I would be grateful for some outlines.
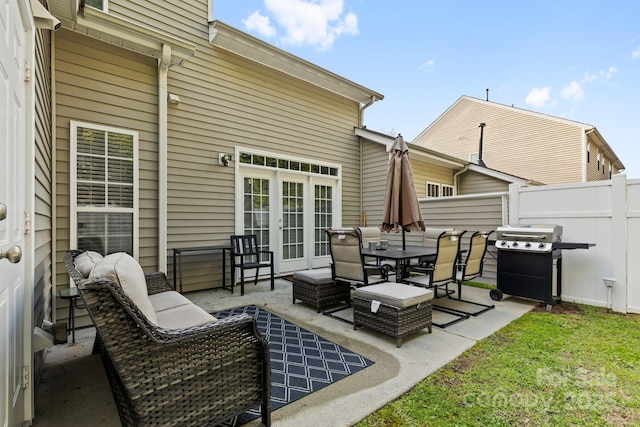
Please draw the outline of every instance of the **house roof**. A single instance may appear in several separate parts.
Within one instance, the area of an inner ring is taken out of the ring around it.
[[[80,7],[80,2],[64,0],[49,0],[50,11],[56,18],[60,20],[64,27],[116,46],[131,50],[155,58],[162,58],[164,44],[171,47],[170,65],[181,65],[195,54],[196,49],[195,45],[121,17],[116,16],[91,7]]]
[[[243,32],[216,19],[210,23],[210,43],[215,46],[251,60],[342,96],[365,105],[385,98],[382,94],[371,90],[276,47]]]
[[[416,140],[426,133],[454,108],[460,103],[464,101],[473,102],[483,106],[489,106],[503,109],[510,112],[518,114],[522,114],[553,121],[576,127],[582,130],[588,137],[591,136],[591,140],[601,148],[610,159],[612,159],[613,163],[618,170],[625,169],[624,165],[594,125],[589,124],[536,112],[516,107],[463,95],[446,110],[424,130],[413,140]]]
[[[420,160],[457,170],[461,170],[465,169],[505,181],[505,182],[526,184],[527,185],[542,185],[539,182],[509,174],[473,163],[429,149],[411,143],[407,143],[410,148],[411,157]],[[394,136],[370,130],[365,128],[355,128],[355,135],[380,144],[385,145],[388,152],[391,148],[395,139]]]

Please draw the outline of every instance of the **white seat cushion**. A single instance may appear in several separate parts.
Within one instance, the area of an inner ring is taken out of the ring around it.
[[[385,282],[379,284],[361,287],[355,290],[355,296],[370,300],[375,300],[395,307],[406,308],[433,299],[433,291],[427,289],[399,283],[391,282]]]
[[[104,258],[102,254],[94,251],[85,251],[77,256],[74,260],[74,264],[77,271],[81,273],[84,278],[88,278],[95,265]]]
[[[192,302],[181,294],[175,291],[167,291],[151,295],[149,295],[149,299],[154,310],[156,314],[162,311],[184,305],[192,304]]]
[[[182,305],[164,310],[157,313],[157,325],[164,328],[171,329],[177,329],[186,328],[214,321],[218,320],[217,319],[195,304],[190,304],[188,305]]]
[[[132,257],[126,253],[121,252],[107,255],[95,265],[90,275],[90,278],[101,278],[108,279],[120,285],[124,292],[147,318],[151,322],[157,325],[157,317],[149,298],[144,272],[138,262]]]

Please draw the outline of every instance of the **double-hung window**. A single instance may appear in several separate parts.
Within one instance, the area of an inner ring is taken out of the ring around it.
[[[137,257],[138,238],[138,133],[133,131],[77,122],[71,122],[70,161],[71,185],[70,193],[71,219],[71,246],[83,250],[95,250],[104,254],[116,252],[125,252]]]
[[[84,3],[85,6],[90,6],[95,8],[104,12],[108,12],[108,0],[85,0]]]

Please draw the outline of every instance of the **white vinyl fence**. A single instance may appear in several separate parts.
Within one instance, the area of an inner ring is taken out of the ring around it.
[[[512,183],[509,192],[509,224],[557,224],[563,226],[562,242],[595,243],[594,247],[587,250],[562,250],[562,300],[598,306],[610,306],[614,311],[640,313],[640,180],[627,180],[625,175],[616,175],[610,180],[584,183],[530,187],[521,187]],[[612,278],[616,280],[609,298],[603,279]]]

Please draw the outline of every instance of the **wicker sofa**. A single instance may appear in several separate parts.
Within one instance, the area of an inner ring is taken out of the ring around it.
[[[257,330],[255,319],[246,314],[218,320],[207,314],[208,320],[197,306],[190,307],[187,299],[173,290],[164,273],[144,274],[148,295],[154,314],[145,315],[139,301],[141,295],[130,296],[123,280],[94,277],[100,265],[79,251],[69,251],[64,259],[67,271],[78,287],[97,331],[96,343],[100,351],[122,424],[128,426],[212,426],[227,422],[252,408],[260,406],[263,425],[270,426],[270,399],[271,385],[269,352],[268,345]],[[183,325],[176,328],[158,327],[158,323],[167,324],[167,310]],[[87,264],[95,264],[87,278]],[[121,268],[131,262],[123,257]]]

